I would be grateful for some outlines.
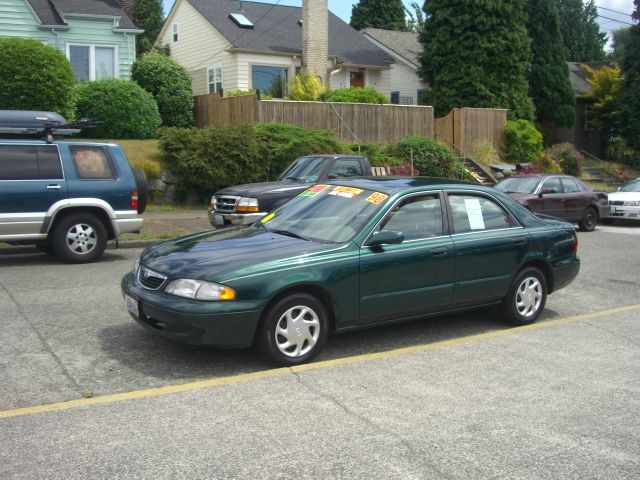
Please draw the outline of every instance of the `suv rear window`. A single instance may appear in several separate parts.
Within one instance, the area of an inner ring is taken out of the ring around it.
[[[52,180],[63,179],[63,173],[58,150],[56,146],[52,145],[0,145],[0,180]]]
[[[81,146],[78,145],[69,147],[78,177],[82,179],[112,179],[116,178],[114,169],[106,152],[102,147],[96,146]]]

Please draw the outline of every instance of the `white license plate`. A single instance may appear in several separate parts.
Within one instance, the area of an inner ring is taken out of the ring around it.
[[[215,225],[219,226],[223,226],[224,224],[224,220],[222,215],[216,215],[218,214],[214,215],[214,221]]]
[[[125,295],[125,300],[128,311],[136,317],[136,318],[139,317],[139,310],[138,303],[137,299],[134,298],[128,295]]]

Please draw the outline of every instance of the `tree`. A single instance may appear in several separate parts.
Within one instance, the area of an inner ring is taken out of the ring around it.
[[[604,142],[608,145],[617,134],[618,116],[619,118],[618,96],[622,81],[620,69],[616,64],[612,67],[605,66],[599,69],[595,70],[586,65],[582,65],[581,67],[585,73],[587,82],[591,88],[591,92],[585,94],[585,98],[591,99],[593,102],[590,106],[587,119],[594,127],[601,130]]]
[[[75,83],[75,78],[71,65],[63,53],[59,50],[35,40],[23,38],[5,38],[0,40],[0,103],[0,109],[16,109],[54,111],[58,113],[68,115],[67,106],[72,87]]]
[[[607,56],[604,49],[607,39],[606,33],[601,32],[597,21],[598,13],[594,0],[589,0],[586,4],[581,0],[557,0],[556,4],[558,8],[560,19],[560,27],[567,61],[583,62],[602,60]]]
[[[361,30],[368,27],[371,27],[390,30],[403,31],[407,30],[402,0],[359,0],[358,4],[353,6],[350,25],[357,30]]]
[[[163,10],[161,0],[135,0],[134,5],[133,19],[134,24],[144,30],[144,33],[138,35],[136,40],[137,56],[140,57],[145,53],[153,49],[154,43],[163,25]]]
[[[418,33],[422,32],[424,28],[425,20],[423,12],[418,2],[411,2],[410,6],[409,8],[405,7],[405,13],[408,18],[407,23],[407,28],[409,31]]]
[[[640,95],[637,93],[640,92],[640,49],[636,48],[626,48],[622,63],[622,72],[624,76],[624,80],[619,94],[620,116],[619,129],[622,137],[626,140],[628,145],[640,153]],[[630,36],[628,45],[640,45],[640,24],[636,24],[630,28]],[[635,8],[633,17],[636,21],[640,21],[640,0],[634,0]]]
[[[575,100],[573,91],[569,78],[569,71],[567,66],[560,32],[558,12],[554,0],[529,0],[527,26],[532,42],[532,60],[531,67],[528,73],[529,91],[535,105],[537,120],[543,123],[550,121],[561,127],[572,127],[575,121]]]
[[[628,45],[631,38],[631,28],[621,28],[613,31],[613,36],[612,49],[608,56],[609,59],[614,60],[621,62],[625,56],[627,44]]]
[[[498,0],[487,2],[480,2],[473,0],[428,0],[424,8],[427,17],[424,30],[420,35],[423,51],[420,58],[421,64],[420,75],[433,89],[428,95],[428,100],[434,105],[437,115],[444,115],[453,107],[480,107],[509,108],[511,117],[532,120],[534,111],[533,103],[528,95],[528,86],[526,74],[530,58],[530,41],[526,29],[525,0]]]

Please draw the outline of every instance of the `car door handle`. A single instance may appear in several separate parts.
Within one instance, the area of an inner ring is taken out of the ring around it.
[[[440,247],[438,248],[434,248],[429,251],[433,256],[445,256],[448,252],[448,248],[444,247]]]
[[[61,190],[61,186],[58,184],[51,184],[47,185],[46,189],[50,191],[57,191]]]
[[[520,237],[512,239],[512,243],[516,245],[525,245],[526,243],[526,239],[522,237]]]

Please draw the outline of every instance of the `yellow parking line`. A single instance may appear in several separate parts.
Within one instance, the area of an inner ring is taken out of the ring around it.
[[[0,411],[0,418],[6,418],[66,410],[70,409],[166,395],[177,393],[194,391],[226,385],[282,376],[295,372],[300,372],[321,369],[373,360],[384,359],[401,355],[439,349],[540,329],[586,320],[593,318],[631,311],[640,309],[640,304],[621,307],[523,326],[448,340],[385,351],[301,365],[295,367],[274,369],[252,373],[175,385],[169,386],[74,400],[58,403]]]

